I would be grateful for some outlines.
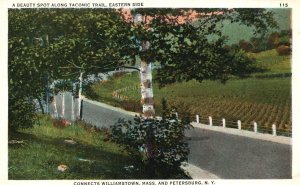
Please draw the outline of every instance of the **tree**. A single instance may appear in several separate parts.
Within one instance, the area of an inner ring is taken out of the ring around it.
[[[56,80],[77,82],[79,77],[83,78],[89,74],[96,74],[109,71],[124,64],[133,60],[129,54],[137,48],[129,36],[128,32],[130,31],[129,25],[122,20],[119,12],[112,9],[99,10],[87,9],[69,9],[65,10],[59,9],[9,9],[9,57],[8,61],[9,71],[9,114],[14,116],[9,118],[9,125],[22,125],[21,120],[18,124],[16,117],[22,117],[16,105],[21,99],[28,103],[34,98],[42,99],[46,96],[45,87],[48,91],[49,85]],[[29,126],[33,124],[29,123],[23,125]]]
[[[9,126],[10,130],[15,130],[19,128],[24,128],[32,126],[35,122],[35,112],[32,100],[35,98],[39,99],[41,105],[41,100],[45,93],[44,91],[48,80],[48,75],[46,69],[47,63],[45,63],[46,59],[44,54],[47,49],[44,44],[42,38],[39,38],[39,30],[35,30],[36,24],[32,21],[34,17],[38,16],[38,14],[31,10],[24,11],[18,10],[9,10],[9,32],[8,34],[9,38],[8,43],[9,47],[8,58],[9,98]]]
[[[268,40],[268,45],[270,49],[276,48],[279,44],[280,36],[278,32],[274,32],[270,34]]]
[[[151,44],[150,50],[142,51],[140,55],[143,61],[156,62],[160,63],[161,68],[157,70],[156,80],[162,86],[179,81],[188,81],[194,79],[200,82],[205,79],[214,80],[220,80],[224,82],[232,75],[244,77],[255,71],[254,60],[247,57],[243,52],[236,49],[232,50],[225,49],[226,39],[223,35],[222,30],[222,21],[228,20],[253,27],[256,35],[264,36],[267,32],[269,27],[275,27],[276,23],[273,19],[273,14],[264,9],[137,9],[135,11],[143,15],[145,20],[143,25],[134,29],[134,34],[141,40],[149,40]]]
[[[79,106],[79,112],[80,112],[82,85],[83,80],[87,75],[103,73],[110,71],[125,64],[133,61],[132,55],[128,55],[128,53],[132,53],[136,46],[130,38],[130,33],[129,35],[130,27],[121,18],[120,14],[116,11],[112,9],[98,10],[91,10],[87,9],[85,10],[79,10],[63,11],[63,16],[56,16],[54,21],[56,25],[60,25],[62,23],[68,26],[68,29],[61,30],[61,35],[55,42],[57,45],[53,47],[54,58],[52,59],[60,62],[58,69],[58,71],[64,71],[64,74],[69,78],[74,80],[79,79],[79,88],[78,92],[79,96],[78,100]],[[74,16],[80,16],[80,19],[74,19]]]

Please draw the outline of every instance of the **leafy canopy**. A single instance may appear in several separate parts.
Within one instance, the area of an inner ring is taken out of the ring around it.
[[[142,60],[149,62],[158,62],[162,68],[158,68],[157,80],[161,86],[179,81],[188,81],[194,79],[200,82],[205,79],[226,81],[232,75],[244,77],[257,70],[254,66],[254,60],[248,57],[241,51],[237,49],[231,50],[224,48],[227,39],[222,32],[222,21],[228,20],[253,27],[256,35],[263,35],[267,33],[268,29],[277,26],[273,18],[273,13],[263,9],[136,9],[131,14],[139,13],[144,15],[144,21],[141,26],[135,27],[134,32],[135,36],[140,40],[151,42],[151,49],[140,52]]]
[[[35,111],[32,109],[28,110],[27,104],[34,98],[44,99],[48,83],[50,84],[56,80],[65,81],[76,82],[81,72],[85,74],[96,74],[109,71],[135,58],[130,55],[137,48],[130,37],[130,25],[123,21],[119,12],[112,9],[103,9],[99,10],[87,9],[9,9],[9,38],[8,42],[9,46],[8,69],[9,81],[9,125],[24,125],[31,126],[33,122],[28,119],[22,123],[22,117],[24,117],[24,112],[20,111],[21,108],[20,103],[26,108],[28,115]],[[66,90],[66,86],[61,87]]]

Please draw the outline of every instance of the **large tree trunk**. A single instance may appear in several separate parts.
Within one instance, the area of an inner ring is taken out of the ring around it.
[[[141,69],[140,73],[141,87],[141,101],[143,108],[143,112],[145,117],[153,117],[155,116],[154,105],[153,93],[152,82],[152,74],[151,63],[148,63],[144,61],[141,61]]]

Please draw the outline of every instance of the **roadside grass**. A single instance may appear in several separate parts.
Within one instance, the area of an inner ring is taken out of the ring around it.
[[[170,106],[177,107],[179,115],[185,116],[188,113],[193,116],[190,118],[195,121],[195,115],[199,114],[203,122],[208,122],[208,116],[212,116],[216,125],[221,125],[221,118],[235,122],[240,119],[244,128],[248,127],[256,121],[261,130],[265,130],[265,132],[270,132],[271,126],[274,122],[277,126],[279,132],[290,132],[292,124],[291,121],[291,77],[279,78],[270,77],[264,78],[253,78],[244,79],[231,79],[225,84],[215,81],[204,81],[200,83],[193,81],[172,84],[160,89],[154,80],[154,97],[156,114],[161,116],[161,99],[165,98]],[[122,95],[127,96],[129,100],[119,100],[112,97],[112,91],[123,88],[127,86],[138,85],[140,80],[137,72],[125,74],[121,77],[112,79],[108,82],[100,82],[92,85],[93,92],[97,93],[99,98],[94,100],[100,101],[132,111],[141,112],[140,97],[140,89],[132,89],[122,92]],[[270,70],[259,75],[271,74],[290,73],[290,56],[278,56],[275,50],[252,54],[257,60],[258,64]],[[89,91],[86,96],[89,97]]]
[[[139,161],[128,154],[123,148],[116,144],[106,140],[106,135],[104,131],[89,127],[82,123],[77,123],[65,128],[57,128],[53,126],[51,118],[42,116],[40,119],[40,123],[32,128],[22,130],[16,133],[9,133],[9,140],[14,140],[23,141],[23,143],[15,144],[9,144],[9,150],[8,154],[9,158],[8,174],[9,180],[31,180],[70,179],[144,179],[148,176]],[[62,164],[66,165],[70,168],[64,172],[57,171],[57,167]],[[173,178],[187,178],[182,171]],[[68,144],[63,141],[67,139],[75,141],[75,145]]]

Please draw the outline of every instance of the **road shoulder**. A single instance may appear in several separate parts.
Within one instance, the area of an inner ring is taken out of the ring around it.
[[[199,123],[201,124],[199,124],[195,122],[193,122],[191,123],[193,127],[204,129],[219,132],[223,132],[221,133],[236,135],[256,139],[274,142],[288,145],[292,145],[292,138],[288,137],[280,136],[274,136],[270,134],[257,133],[245,130],[240,130],[232,128],[225,128],[218,126],[212,126]]]
[[[181,167],[185,172],[185,173],[193,179],[219,179],[221,178],[216,175],[211,173],[196,166],[188,163],[183,163]]]

